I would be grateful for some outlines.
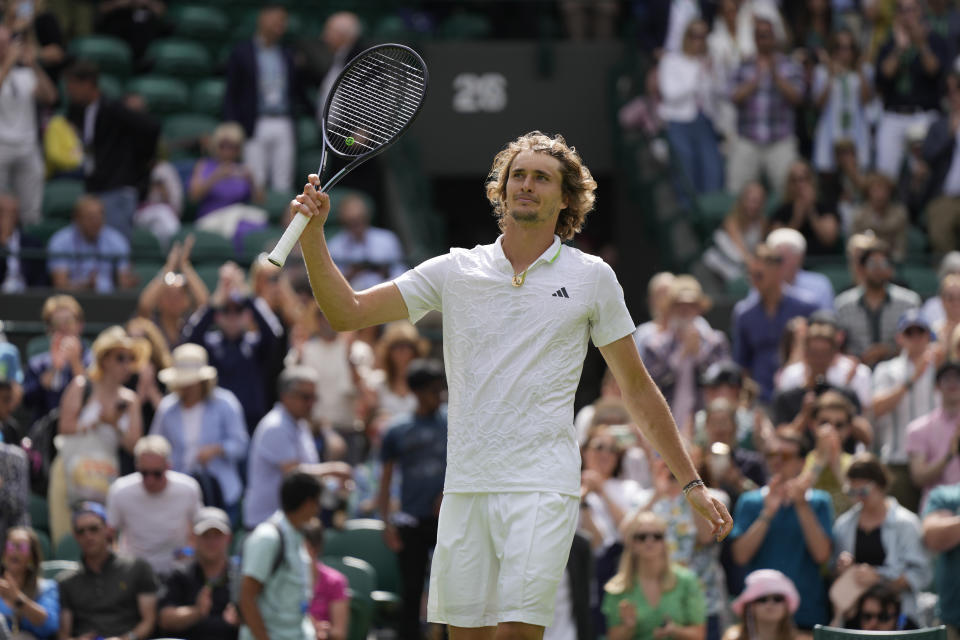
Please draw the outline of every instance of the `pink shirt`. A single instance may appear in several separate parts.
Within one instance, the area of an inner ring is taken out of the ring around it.
[[[907,426],[906,451],[908,457],[917,454],[922,455],[924,462],[929,463],[942,459],[957,427],[960,416],[949,417],[940,407],[930,413],[915,419]],[[954,455],[935,481],[923,488],[923,498],[920,511],[922,513],[930,490],[939,485],[960,483],[960,457]]]
[[[330,622],[330,603],[347,599],[347,577],[335,569],[332,569],[321,562],[317,562],[317,579],[313,589],[313,598],[310,602],[310,616],[317,620]]]

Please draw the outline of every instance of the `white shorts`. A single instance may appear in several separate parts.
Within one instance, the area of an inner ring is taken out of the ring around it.
[[[427,616],[429,621],[467,628],[494,626],[501,622],[520,622],[547,627],[552,622],[557,587],[564,574],[579,515],[578,498],[557,493],[531,492],[527,493],[473,493],[444,495],[440,511],[437,540],[431,568]]]

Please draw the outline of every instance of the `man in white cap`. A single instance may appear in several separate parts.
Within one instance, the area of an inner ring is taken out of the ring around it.
[[[228,552],[230,547],[232,532],[229,519],[225,511],[215,507],[203,507],[194,519],[193,536],[194,559],[188,564],[174,571],[165,582],[160,594],[159,607],[159,627],[166,633],[188,640],[236,640],[238,633],[238,618],[235,606],[231,602],[228,576],[229,562]]]

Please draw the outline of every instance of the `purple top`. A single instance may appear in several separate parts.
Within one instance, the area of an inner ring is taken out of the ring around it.
[[[210,212],[230,205],[249,202],[252,196],[251,184],[244,177],[236,176],[230,176],[219,180],[212,186],[203,199],[199,202],[196,215],[198,219]],[[206,158],[198,161],[201,165],[199,179],[206,179],[216,170],[220,163],[215,159]]]

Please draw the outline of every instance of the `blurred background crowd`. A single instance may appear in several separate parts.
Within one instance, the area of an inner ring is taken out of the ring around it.
[[[284,3],[140,0],[1,0],[0,9],[0,311],[7,335],[0,343],[0,530],[3,534],[0,614],[13,637],[237,638],[238,600],[230,576],[252,531],[281,511],[305,539],[312,598],[304,607],[311,632],[322,639],[426,635],[421,604],[444,476],[446,427],[439,317],[337,334],[314,303],[297,254],[280,270],[263,259],[286,225],[296,186],[319,165],[319,113],[334,78],[352,56],[369,44],[518,41],[621,47],[622,61],[610,74],[616,173],[602,176],[600,208],[578,246],[610,260],[628,291],[646,285],[646,305],[633,304],[638,352],[666,399],[703,477],[735,515],[735,530],[722,544],[694,517],[673,478],[624,409],[616,383],[591,353],[577,397],[575,426],[583,460],[581,518],[547,639],[791,640],[824,623],[875,631],[946,625],[955,639],[960,627],[960,9],[954,0],[578,0],[479,3],[356,1]],[[356,290],[379,284],[452,244],[473,225],[495,232],[491,219],[466,224],[442,187],[433,204],[448,217],[416,219],[435,239],[425,245],[396,203],[404,167],[384,161],[363,166],[335,189],[327,233],[332,256]],[[318,514],[296,511],[282,489],[297,470],[321,479]],[[398,145],[396,154],[416,173],[416,152]]]

